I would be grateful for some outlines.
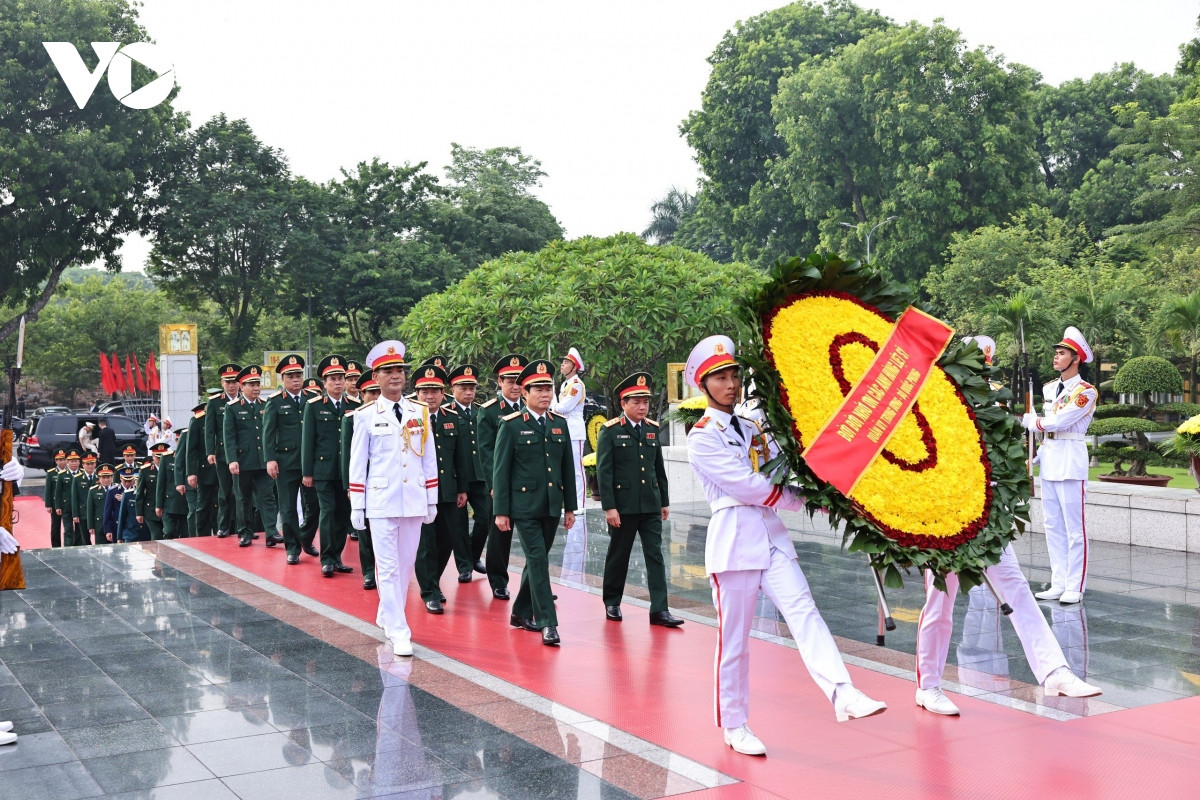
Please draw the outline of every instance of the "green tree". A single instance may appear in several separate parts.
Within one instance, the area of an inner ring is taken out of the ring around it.
[[[1021,65],[1007,66],[985,49],[967,50],[959,33],[939,24],[929,27],[914,23],[873,32],[829,57],[805,62],[780,81],[773,114],[787,147],[770,172],[778,184],[787,186],[802,217],[818,225],[822,247],[839,252],[860,249],[852,241],[891,215],[898,218],[881,232],[877,246],[878,262],[901,280],[919,279],[940,260],[954,233],[1000,222],[1030,200],[1035,183],[1034,131],[1029,116],[1030,92],[1038,76]]]
[[[788,190],[771,176],[771,166],[790,152],[772,117],[772,107],[781,77],[833,54],[867,34],[892,25],[879,12],[864,10],[845,0],[832,0],[824,5],[802,1],[749,18],[727,33],[707,60],[713,67],[702,97],[701,109],[691,113],[680,128],[695,153],[704,175],[702,190],[710,199],[706,216],[728,239],[738,260],[767,265],[778,258],[809,253],[818,245],[816,222],[805,215]]]
[[[22,313],[32,322],[52,298],[66,268],[101,261],[112,271],[121,269],[117,251],[125,235],[138,229],[155,202],[158,187],[173,158],[170,142],[187,126],[186,117],[173,111],[172,97],[147,111],[124,107],[105,86],[99,86],[83,109],[78,108],[41,42],[69,41],[82,44],[80,56],[92,71],[96,57],[84,42],[133,42],[150,38],[138,22],[135,5],[124,0],[90,2],[83,0],[0,0],[0,134],[0,303],[17,310],[0,321],[0,342],[15,332]]]
[[[189,308],[199,308],[203,300],[212,299],[225,316],[228,328],[222,335],[222,347],[238,362],[247,349],[259,317],[279,306],[279,266],[297,204],[286,159],[280,151],[261,143],[245,120],[230,121],[221,113],[187,136],[178,170],[162,185],[162,210],[150,223],[155,239],[147,271]]]
[[[642,370],[652,372],[661,387],[667,361],[682,361],[697,339],[709,333],[734,330],[737,299],[755,290],[764,280],[760,272],[741,264],[722,265],[682,248],[650,246],[631,233],[604,238],[586,237],[568,242],[553,242],[537,253],[514,253],[485,263],[444,292],[426,296],[400,324],[398,334],[418,359],[438,351],[458,362],[468,361],[488,369],[497,357],[514,350],[530,356],[560,355],[570,346],[577,346],[589,364],[588,383],[615,398],[614,386],[631,373]]]
[[[1167,300],[1156,322],[1155,332],[1175,350],[1184,354],[1190,361],[1189,376],[1190,401],[1197,402],[1197,363],[1200,358],[1200,289],[1184,297],[1172,297]]]
[[[689,213],[682,218],[672,240],[672,244],[700,253],[718,262],[729,263],[733,261],[734,248],[730,238],[722,227],[720,220],[720,211],[715,207],[710,195],[702,188],[696,196],[695,202]]]
[[[1050,364],[1043,348],[1039,349],[1039,343],[1048,340],[1059,342],[1056,332],[1057,323],[1053,316],[1043,307],[1041,293],[1035,290],[1021,289],[1010,296],[993,298],[983,306],[983,324],[981,330],[988,332],[997,340],[998,352],[1006,352],[1011,358],[1010,384],[1015,387],[1014,395],[1020,397],[1028,392],[1029,375],[1021,376],[1025,361],[1021,348],[1023,334],[1025,351],[1030,368],[1034,371],[1045,368]]]
[[[662,245],[671,244],[683,221],[695,211],[697,200],[696,196],[672,187],[662,199],[654,202],[651,206],[652,221],[640,235],[643,239],[654,244]]]

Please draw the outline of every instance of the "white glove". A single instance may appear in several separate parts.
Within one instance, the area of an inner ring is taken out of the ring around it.
[[[365,509],[354,509],[351,513],[351,519],[350,519],[352,526],[355,530],[365,530],[366,526],[365,519]]]
[[[427,512],[423,520],[423,524],[429,524],[433,523],[437,515],[437,507],[434,503],[427,506]]]
[[[12,554],[17,552],[19,548],[19,543],[11,533],[6,529],[0,526],[0,554]]]
[[[1022,418],[1021,423],[1024,428],[1031,431],[1037,431],[1037,425],[1038,415],[1034,412],[1026,412]]]
[[[15,457],[0,469],[0,479],[7,481],[14,482],[19,486],[24,476],[24,469]]]

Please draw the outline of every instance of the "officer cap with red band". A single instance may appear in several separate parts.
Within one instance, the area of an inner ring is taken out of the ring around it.
[[[379,385],[373,374],[373,370],[369,368],[361,373],[356,382],[357,388],[361,391],[379,391],[381,387]]]
[[[317,375],[322,379],[335,375],[345,375],[346,371],[346,360],[343,356],[336,354],[331,354],[322,359],[319,363],[317,369]]]
[[[277,374],[284,375],[293,372],[303,372],[305,366],[305,362],[303,357],[297,354],[289,354],[282,358],[275,368]]]
[[[1081,331],[1075,327],[1069,325],[1065,331],[1063,338],[1055,347],[1064,347],[1070,349],[1078,355],[1083,363],[1089,363],[1093,361],[1094,355],[1091,349]]]
[[[700,388],[700,383],[704,377],[716,371],[738,366],[734,356],[736,351],[732,339],[723,335],[714,335],[701,340],[692,350],[686,363],[685,372],[685,379],[688,384],[696,388]]]
[[[347,360],[345,363],[345,372],[347,379],[352,379],[356,380],[363,373],[363,366],[359,363],[353,360]]]
[[[373,347],[366,357],[367,365],[373,370],[377,371],[382,368],[399,366],[406,368],[412,365],[405,361],[406,346],[399,340],[386,340]]]
[[[238,376],[242,369],[240,365],[231,362],[221,365],[218,369],[218,374],[221,380],[237,380]]]
[[[526,358],[518,354],[512,353],[499,359],[494,366],[494,371],[498,377],[502,377],[509,376],[516,377],[520,376],[522,372],[529,362]]]
[[[261,384],[262,380],[262,368],[257,365],[251,365],[244,368],[238,375],[238,381],[241,383],[256,383]]]
[[[471,364],[464,364],[456,367],[448,373],[451,386],[462,385],[477,385],[478,381],[477,377],[478,373],[478,368]]]
[[[541,384],[554,385],[554,364],[546,359],[538,359],[528,363],[523,369],[518,379],[522,389]]]
[[[648,372],[638,372],[629,376],[619,383],[616,389],[620,401],[639,396],[649,396],[653,394],[651,381],[652,377]]]
[[[414,372],[414,378],[413,385],[415,389],[430,388],[445,389],[448,379],[445,370],[440,367],[431,364],[427,364],[416,368]]]

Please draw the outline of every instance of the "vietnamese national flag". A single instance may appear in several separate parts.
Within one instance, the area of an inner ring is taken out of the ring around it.
[[[146,380],[145,379],[142,370],[135,353],[131,353],[131,357],[133,361],[133,368],[136,381],[136,385],[138,392],[144,394],[148,392]]]
[[[157,371],[155,353],[151,351],[145,368],[148,386],[150,391],[160,391],[160,383]]]
[[[106,355],[101,352],[99,355],[100,367],[100,379],[103,392],[108,395],[112,394],[111,382],[111,378],[108,360]]]
[[[133,395],[136,391],[136,382],[133,375],[133,361],[131,355],[127,355],[125,362],[125,378],[126,392]]]
[[[124,375],[118,358],[115,353],[110,355],[110,373],[112,381],[113,392],[122,393],[125,391]]]

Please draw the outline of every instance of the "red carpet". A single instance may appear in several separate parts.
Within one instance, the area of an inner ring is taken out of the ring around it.
[[[963,718],[940,718],[913,706],[913,682],[851,667],[856,685],[891,708],[880,717],[836,724],[831,707],[812,682],[794,649],[752,640],[752,727],[768,747],[768,758],[741,757],[724,746],[712,714],[712,667],[716,630],[690,622],[678,631],[649,627],[643,610],[627,605],[623,624],[605,621],[600,597],[557,585],[562,648],[543,647],[537,635],[507,626],[510,604],[492,600],[485,579],[459,585],[452,570],[441,581],[449,601],[445,616],[426,615],[413,585],[407,610],[416,642],[732,776],[745,783],[689,794],[696,800],[764,800],[801,798],[990,798],[1037,797],[1074,798],[1190,797],[1200,770],[1200,697],[1062,723],[956,695]],[[343,561],[356,567],[356,574],[322,579],[315,560],[303,556],[300,566],[287,567],[280,548],[238,548],[236,538],[184,540],[186,544],[371,623],[375,619],[376,595],[362,591],[355,543],[349,545]],[[39,534],[24,530],[28,524],[41,524],[40,547],[47,540],[40,498],[16,527],[21,541],[39,547]]]

